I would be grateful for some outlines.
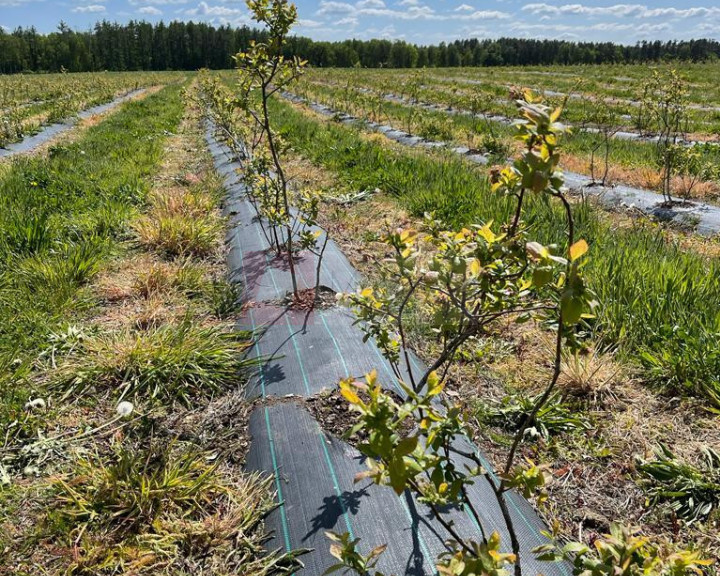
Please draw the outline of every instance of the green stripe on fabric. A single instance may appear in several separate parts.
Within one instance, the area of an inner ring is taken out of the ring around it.
[[[285,506],[283,497],[279,474],[279,468],[277,462],[275,450],[275,446],[270,423],[268,407],[265,407],[264,412],[267,432],[269,441],[270,451],[279,505],[281,517],[281,522],[286,550],[290,553],[291,549],[290,538],[285,510]]]

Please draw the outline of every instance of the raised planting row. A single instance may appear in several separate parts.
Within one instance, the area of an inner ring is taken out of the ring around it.
[[[184,75],[180,73],[160,73],[154,72],[132,73],[84,73],[37,75],[17,75],[0,77],[0,149],[38,131],[44,125],[56,123],[71,118],[80,111],[106,103],[127,93],[151,86],[166,84],[182,80]]]
[[[147,91],[144,88],[131,91],[109,102],[95,106],[81,111],[74,117],[60,122],[56,122],[39,129],[32,135],[30,135],[19,141],[11,143],[0,149],[0,159],[9,158],[16,155],[34,151],[38,147],[72,128],[76,124],[75,119],[84,120],[111,110],[126,101],[143,95]]]
[[[503,111],[504,116],[497,116],[498,111],[493,107],[478,108],[473,115],[471,103],[465,102],[462,107],[444,108],[435,101],[426,100],[420,105],[409,97],[377,92],[354,86],[334,87],[324,83],[306,82],[299,88],[299,93],[336,109],[381,122],[388,122],[394,126],[429,139],[451,140],[457,145],[467,146],[497,155],[502,160],[513,148],[512,136],[513,128],[509,126],[508,111]],[[662,192],[664,167],[661,150],[652,138],[641,138],[630,132],[620,139],[616,129],[570,130],[563,142],[565,154],[563,161],[565,168],[593,177],[597,181],[615,182]],[[695,197],[711,200],[717,197],[720,159],[720,147],[711,143],[694,146],[678,154],[668,186],[672,194],[685,198]]]
[[[375,342],[365,340],[350,309],[332,304],[306,309],[293,308],[285,299],[294,290],[287,264],[274,255],[242,178],[243,166],[212,128],[208,130],[208,139],[219,173],[224,174],[229,200],[225,209],[234,225],[228,235],[230,266],[234,279],[242,285],[248,305],[238,328],[259,334],[251,355],[261,361],[258,373],[249,381],[248,396],[260,399],[249,420],[252,444],[248,457],[249,470],[274,474],[280,507],[268,517],[275,534],[270,547],[284,547],[288,552],[304,546],[314,550],[303,558],[305,575],[320,576],[335,563],[325,531],[345,532],[369,545],[384,542],[393,542],[377,567],[389,574],[435,575],[435,560],[446,548],[443,542],[451,535],[433,518],[428,506],[408,493],[400,499],[390,490],[373,485],[372,481],[355,481],[365,468],[360,451],[326,430],[333,418],[343,418],[341,408],[337,416],[319,420],[317,411],[335,400],[329,393],[346,377],[361,377],[378,368],[390,387],[394,373]],[[540,534],[543,524],[524,498],[510,494],[511,512],[522,540],[522,565],[532,573],[567,574],[568,566],[537,563],[530,550],[548,541]],[[331,239],[322,262],[321,284],[334,291],[358,289],[361,279]],[[488,482],[498,479],[482,478],[467,490],[486,526],[499,531],[507,550],[509,537]],[[302,290],[313,289],[317,257],[306,251],[297,256],[295,264]],[[480,539],[477,521],[469,510],[446,510],[456,530],[473,539]],[[424,369],[417,359],[413,368],[420,374]],[[397,395],[406,396],[396,384]],[[465,440],[466,450],[475,448]]]
[[[293,106],[267,98],[297,73],[296,62],[282,65],[277,85],[263,73],[272,54],[252,52],[238,58],[241,82],[231,82],[232,92],[208,78],[204,85],[223,140],[246,162],[240,183],[226,154],[217,153],[234,200],[228,208],[238,227],[231,239],[233,268],[249,293],[244,328],[263,328],[253,354],[268,357],[248,391],[266,399],[251,425],[255,440],[249,463],[274,474],[283,506],[273,521],[286,548],[309,541],[321,551],[308,562],[310,571],[322,570],[322,540],[313,532],[319,524],[334,530],[332,552],[339,570],[350,567],[362,573],[379,557],[383,574],[406,555],[406,539],[367,529],[363,520],[368,510],[377,518],[378,494],[368,481],[366,495],[356,499],[341,490],[350,475],[341,455],[358,455],[331,436],[342,433],[369,460],[367,478],[394,488],[406,503],[403,490],[421,494],[425,502],[453,501],[456,477],[443,472],[442,439],[456,429],[476,430],[489,457],[481,467],[503,469],[507,452],[532,460],[523,473],[542,484],[533,461],[559,479],[544,511],[561,522],[563,536],[591,543],[615,521],[643,524],[643,536],[662,539],[673,534],[671,510],[676,510],[675,525],[698,527],[682,531],[682,545],[712,550],[711,528],[717,493],[696,486],[686,496],[668,496],[664,490],[671,484],[659,472],[666,466],[685,469],[675,475],[674,487],[714,465],[688,455],[687,433],[710,445],[718,436],[702,430],[714,421],[702,413],[712,395],[698,389],[698,401],[681,400],[681,411],[698,424],[677,426],[680,454],[653,458],[652,449],[665,440],[671,403],[655,389],[616,379],[617,370],[636,357],[631,348],[614,355],[603,350],[599,323],[610,320],[600,301],[593,316],[580,321],[581,350],[567,355],[547,341],[563,330],[563,310],[557,325],[549,311],[543,323],[515,324],[492,315],[515,302],[512,282],[486,302],[464,299],[467,292],[492,290],[493,283],[519,277],[505,263],[527,252],[542,260],[543,247],[535,245],[513,252],[514,225],[498,238],[501,222],[511,222],[519,211],[517,199],[488,191],[478,167],[458,159],[456,150],[423,150],[437,145],[388,126],[358,122],[320,106]],[[545,188],[544,193],[527,191],[522,217],[528,224],[527,237],[549,243],[553,255],[568,254],[572,265],[560,289],[585,294],[578,270],[594,284],[608,259],[613,229],[583,204],[568,209],[559,190]],[[356,276],[331,242],[327,247],[332,263],[316,277],[316,249],[328,236],[314,226],[317,192],[328,201],[321,218],[366,278],[355,292]],[[364,320],[356,326],[370,337],[363,345],[350,325],[353,317],[311,289],[316,280],[333,291],[352,289],[339,299]],[[428,397],[440,394],[451,409],[444,415],[423,404],[417,430],[396,427]],[[412,371],[422,363],[405,354],[407,342],[430,365],[439,366],[447,398],[437,380],[420,380]],[[421,559],[405,562],[405,572],[414,573],[427,559],[429,536],[421,524],[416,531]],[[476,550],[457,551],[453,572],[461,573],[489,541],[482,540]],[[448,341],[474,333],[477,338],[439,363]],[[668,258],[664,233],[642,235]],[[618,242],[637,251],[630,257],[653,253],[620,233]],[[435,216],[452,221],[450,225],[420,220],[424,209],[437,209]],[[367,125],[402,144],[417,144],[415,151],[363,130]],[[608,372],[599,372],[588,359],[610,358]],[[531,294],[546,276],[533,272],[526,285]],[[422,487],[406,482],[420,469],[428,471]],[[547,388],[551,373],[562,376],[551,399]],[[573,571],[580,574],[584,547],[577,546]],[[643,434],[639,429],[655,421],[658,434]],[[360,384],[359,375],[374,367],[379,371]],[[613,528],[618,545],[626,541],[628,534]],[[642,406],[626,397],[634,386]],[[315,437],[327,438],[325,451],[315,445]],[[543,150],[556,156],[555,138]],[[556,349],[554,366],[547,365],[550,348]],[[305,478],[314,476],[317,498]],[[344,376],[339,393],[333,392],[334,382]],[[513,379],[511,366],[516,356],[520,363]],[[388,549],[369,552],[375,545],[388,543]],[[403,517],[388,500],[386,510]],[[633,405],[621,409],[618,395]],[[390,390],[398,379],[399,383],[394,401]],[[456,428],[456,415],[469,426]],[[492,246],[509,247],[500,255]],[[498,563],[513,561],[495,554]],[[476,319],[484,328],[473,333]],[[613,218],[631,227],[630,219]],[[526,168],[527,155],[516,164]],[[608,488],[604,498],[597,484]],[[624,322],[627,309],[616,317]]]
[[[703,202],[690,202],[682,198],[673,196],[667,197],[645,189],[628,186],[603,184],[602,181],[593,180],[581,174],[564,171],[564,185],[570,191],[578,195],[596,197],[604,207],[612,210],[633,211],[687,230],[692,230],[705,237],[713,237],[720,233],[720,208]],[[298,104],[307,104],[314,111],[346,124],[356,124],[363,129],[376,131],[388,138],[405,146],[447,150],[474,163],[482,165],[491,165],[495,162],[501,162],[505,159],[494,146],[493,153],[480,153],[475,149],[450,142],[433,140],[407,132],[389,125],[360,118],[290,93],[283,93],[285,98]]]
[[[435,100],[446,106],[454,106],[473,97],[492,105],[497,112],[507,111],[506,96],[511,87],[529,87],[557,102],[564,100],[566,95],[570,95],[567,104],[567,121],[579,124],[586,122],[595,108],[604,103],[613,111],[618,127],[637,128],[639,117],[638,107],[649,79],[655,69],[642,66],[626,67],[635,78],[624,77],[625,81],[612,83],[612,73],[601,67],[577,67],[577,73],[561,78],[554,75],[535,74],[522,68],[486,68],[435,70],[351,70],[337,69],[312,71],[309,77],[345,85],[368,85],[394,92],[399,90]],[[682,67],[681,77],[686,80],[689,132],[715,137],[718,127],[717,95],[713,97],[716,88],[713,84],[716,72],[712,66]],[[657,67],[660,73],[666,74],[671,67]]]

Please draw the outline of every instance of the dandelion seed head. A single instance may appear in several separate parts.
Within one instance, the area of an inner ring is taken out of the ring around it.
[[[116,412],[118,415],[124,417],[129,415],[134,411],[134,406],[131,402],[127,401],[122,401],[117,405]]]

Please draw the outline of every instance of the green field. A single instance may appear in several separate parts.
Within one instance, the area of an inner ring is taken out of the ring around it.
[[[223,128],[219,141],[253,143],[252,123],[238,108],[238,71],[142,72],[0,76],[0,147],[139,87],[143,94],[73,129],[41,150],[0,161],[0,451],[0,574],[194,574],[292,574],[297,568],[291,555],[265,555],[262,519],[275,506],[270,479],[241,471],[248,444],[247,418],[253,406],[242,394],[252,363],[245,356],[256,335],[235,330],[243,287],[228,282],[226,234],[233,221],[220,215],[226,196],[204,141],[207,114]],[[591,517],[601,533],[614,521],[642,527],[644,535],[718,556],[719,462],[707,455],[720,448],[720,252],[716,237],[703,238],[628,210],[608,211],[592,199],[568,195],[575,236],[590,246],[581,270],[597,306],[577,323],[578,350],[563,356],[557,394],[535,423],[539,436],[522,440],[521,455],[545,464],[554,480],[543,513],[564,538],[576,538],[576,526]],[[392,285],[382,267],[396,257],[380,239],[390,230],[420,230],[428,212],[454,232],[512,222],[517,199],[492,190],[495,167],[521,154],[516,127],[491,116],[517,117],[511,87],[529,88],[553,108],[564,103],[561,120],[574,127],[559,140],[560,167],[588,175],[591,154],[603,143],[601,134],[583,130],[609,109],[613,131],[648,131],[639,104],[652,69],[647,66],[421,69],[308,69],[291,92],[344,113],[489,155],[488,165],[476,165],[445,149],[403,147],[357,122],[346,123],[275,93],[268,104],[293,199],[310,189],[322,200],[314,216],[378,293]],[[449,360],[447,387],[468,423],[468,429],[498,468],[516,429],[551,373],[553,321],[511,324],[503,319],[490,325]],[[699,141],[696,172],[676,176],[675,187],[696,176],[693,198],[714,203],[720,195],[720,73],[716,64],[692,64],[679,71],[686,86],[684,138]],[[608,154],[611,182],[658,189],[661,171],[655,142],[612,139]],[[519,224],[527,238],[563,254],[569,251],[565,204],[540,194],[527,195]],[[430,313],[422,300],[409,304],[408,346],[429,363],[441,344]],[[258,156],[269,157],[268,144],[258,138]],[[420,258],[432,258],[439,245],[427,245]],[[663,444],[678,458],[655,457]]]

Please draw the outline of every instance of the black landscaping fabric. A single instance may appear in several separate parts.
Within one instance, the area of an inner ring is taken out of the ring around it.
[[[324,390],[332,390],[343,377],[361,378],[375,368],[381,381],[392,387],[395,380],[390,366],[372,341],[363,342],[363,334],[351,311],[339,306],[310,310],[286,309],[281,300],[291,288],[288,270],[270,257],[255,211],[245,196],[237,171],[241,168],[225,145],[217,141],[210,126],[206,137],[218,171],[223,175],[228,196],[225,211],[232,224],[228,235],[230,275],[244,286],[247,309],[238,323],[238,329],[256,331],[257,339],[251,354],[262,359],[260,368],[248,385],[247,396],[259,399],[249,421],[251,444],[246,469],[273,474],[279,506],[267,519],[267,527],[274,533],[268,547],[275,549],[313,548],[313,552],[303,557],[305,568],[298,572],[304,576],[319,576],[337,560],[330,556],[326,531],[347,532],[361,540],[360,549],[364,554],[379,544],[389,545],[378,568],[388,575],[436,575],[434,564],[449,536],[426,508],[408,493],[398,497],[391,489],[374,485],[367,480],[355,483],[356,474],[367,469],[361,454],[347,443],[326,433],[304,406],[304,399]],[[526,575],[569,576],[568,565],[538,563],[529,550],[547,540],[539,533],[545,527],[529,503],[516,493],[509,496],[509,505],[522,546],[521,559]],[[496,478],[479,478],[469,489],[470,498],[484,521],[486,530],[498,530],[507,549],[511,543],[490,483]],[[357,289],[360,277],[331,240],[326,251],[321,284],[339,292]],[[447,510],[447,517],[462,536],[481,540],[480,531],[469,510]],[[315,286],[313,259],[305,255],[309,263],[299,265],[301,286]],[[465,452],[477,452],[477,448],[467,439],[457,439]],[[418,359],[411,357],[418,375],[423,369]]]
[[[44,127],[39,132],[24,139],[18,142],[11,143],[4,147],[0,147],[0,158],[11,157],[18,154],[30,152],[39,146],[47,142],[53,138],[67,131],[75,125],[77,119],[71,118],[62,122],[54,123]],[[85,119],[97,114],[103,113],[132,98],[140,94],[144,93],[147,89],[138,89],[127,93],[117,98],[110,102],[92,107],[78,113],[76,118]]]

